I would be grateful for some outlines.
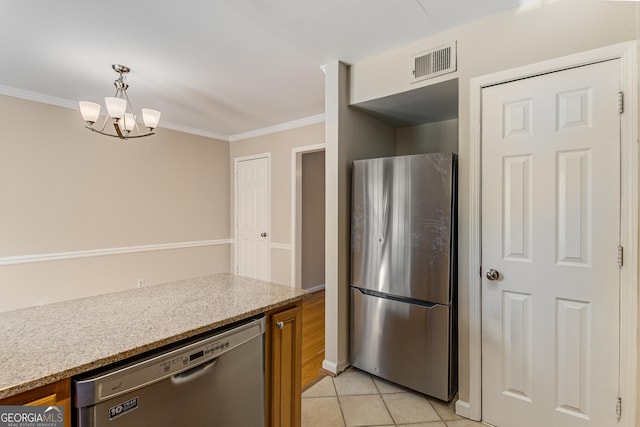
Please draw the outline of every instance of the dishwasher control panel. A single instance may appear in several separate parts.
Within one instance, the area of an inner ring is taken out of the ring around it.
[[[172,377],[211,361],[258,336],[263,336],[265,328],[265,322],[264,317],[237,327],[170,350],[161,353],[155,356],[148,357],[116,370],[83,378],[74,379],[77,395],[77,406],[83,406],[96,403],[142,387],[166,378]]]
[[[200,363],[200,359],[209,360],[218,356],[230,348],[231,344],[231,340],[226,340],[222,341],[217,341],[213,344],[205,345],[191,353],[178,356],[166,361],[160,362],[161,370],[165,373],[175,372],[181,370],[192,362]]]

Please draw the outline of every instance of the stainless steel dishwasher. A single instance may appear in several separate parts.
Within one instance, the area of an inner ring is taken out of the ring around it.
[[[186,342],[109,370],[74,378],[76,423],[80,427],[108,426],[112,427],[147,426],[161,427],[190,426],[264,426],[264,341],[265,321],[262,317],[190,342]]]

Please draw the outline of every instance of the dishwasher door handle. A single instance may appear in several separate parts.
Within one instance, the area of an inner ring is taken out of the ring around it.
[[[189,369],[180,373],[173,375],[171,378],[172,383],[179,384],[187,382],[197,378],[205,374],[209,370],[216,366],[218,363],[219,356],[213,359],[195,367]]]

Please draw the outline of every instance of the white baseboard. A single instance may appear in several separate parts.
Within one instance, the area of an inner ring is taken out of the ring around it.
[[[342,372],[347,369],[350,365],[348,362],[344,361],[343,362],[339,362],[337,366],[338,368],[338,373]]]
[[[456,414],[462,417],[477,421],[480,421],[480,418],[474,416],[471,406],[468,402],[457,399],[455,406],[455,410]]]
[[[325,288],[325,284],[321,284],[307,289],[302,289],[311,293],[312,293],[324,290]]]
[[[338,374],[337,364],[333,362],[331,362],[325,359],[322,364],[322,368],[327,371],[336,375]]]
[[[322,368],[327,371],[336,375],[337,375],[346,369],[349,365],[348,363],[343,361],[343,362],[336,363],[325,359],[322,364]]]

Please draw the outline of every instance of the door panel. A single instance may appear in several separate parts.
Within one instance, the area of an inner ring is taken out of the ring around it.
[[[532,160],[530,155],[508,157],[503,159],[505,175],[504,186],[504,214],[503,233],[504,237],[503,246],[503,257],[507,259],[525,261],[531,261],[531,240],[532,228],[530,211],[532,206],[531,193],[532,181],[531,177],[532,169]]]
[[[591,334],[590,326],[591,320],[591,303],[558,299],[556,303],[556,313],[557,323],[556,332],[557,360],[556,367],[557,400],[556,405],[558,409],[572,415],[583,418],[587,417],[587,403],[590,386],[589,382],[591,367],[589,353]]]
[[[619,383],[619,274],[616,258],[620,226],[620,125],[617,101],[620,84],[619,61],[609,61],[485,88],[482,94],[482,266],[484,274],[490,269],[498,270],[497,281],[482,277],[483,420],[500,427],[534,427],[613,426],[617,424],[616,405]]]
[[[580,266],[588,266],[591,261],[591,202],[590,198],[593,191],[591,187],[592,177],[592,170],[591,149],[557,153],[557,174],[558,216],[557,251],[558,257],[557,262],[567,265]]]
[[[502,355],[503,365],[503,388],[505,393],[522,400],[529,402],[531,401],[533,355],[531,346],[532,342],[532,295],[510,292],[503,292],[503,341]]]
[[[236,242],[237,246],[236,255],[236,273],[243,276],[264,280],[270,280],[269,233],[269,161],[267,157],[237,162],[236,171]]]

